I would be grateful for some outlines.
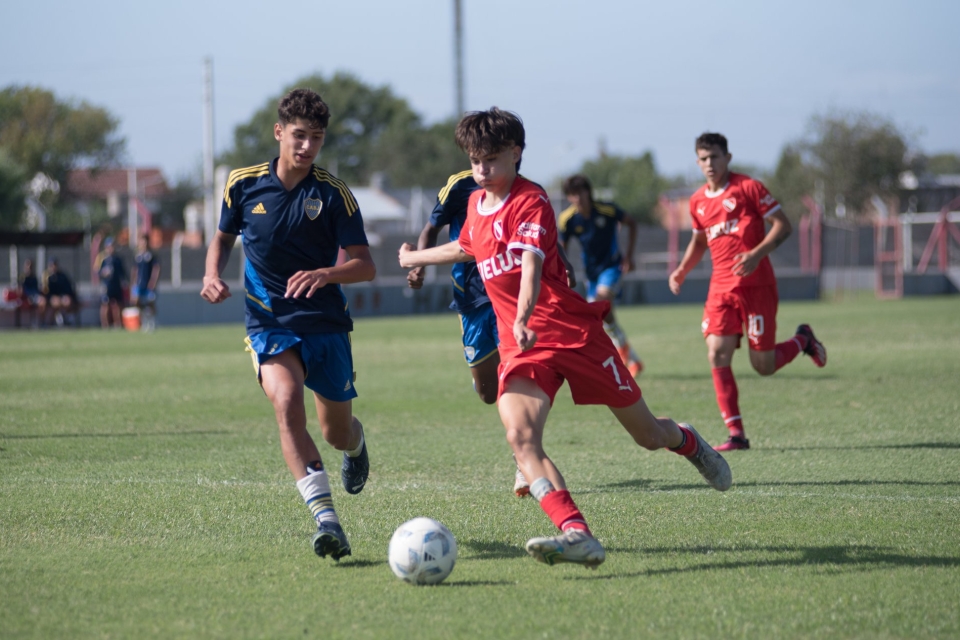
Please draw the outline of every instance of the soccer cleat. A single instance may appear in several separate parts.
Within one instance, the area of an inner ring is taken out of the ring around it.
[[[517,465],[515,476],[514,492],[518,498],[526,497],[530,492],[530,486],[521,470]]]
[[[801,324],[796,331],[796,335],[801,335],[807,338],[807,346],[804,350],[805,354],[811,357],[812,361],[819,367],[824,367],[827,362],[827,353],[824,346],[815,336],[810,326],[806,324]]]
[[[537,561],[550,565],[562,563],[573,563],[580,564],[588,568],[595,569],[605,560],[605,550],[599,542],[587,532],[582,530],[572,529],[557,536],[536,538],[529,540],[526,545],[527,552]]]
[[[714,448],[715,451],[746,450],[750,448],[749,440],[745,438],[736,436],[730,436],[728,440]]]
[[[314,536],[312,541],[314,550],[317,555],[322,558],[330,555],[332,559],[338,562],[342,557],[351,555],[351,549],[346,537],[339,523],[328,521],[324,521],[319,524],[318,531]]]
[[[719,491],[725,491],[730,488],[732,481],[732,473],[725,459],[703,439],[693,427],[686,423],[679,423],[693,434],[697,441],[698,447],[696,452],[687,458],[698,470],[711,487]]]
[[[637,378],[642,372],[644,368],[642,361],[638,360],[633,360],[627,364],[628,371],[629,371],[632,377]]]
[[[343,460],[341,470],[341,477],[342,483],[346,491],[351,494],[359,494],[363,489],[367,480],[369,471],[369,461],[367,451],[366,441],[364,439],[364,443],[358,456],[354,457],[349,456],[345,451],[343,454]]]

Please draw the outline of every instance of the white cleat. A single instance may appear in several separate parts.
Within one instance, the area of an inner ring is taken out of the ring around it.
[[[533,538],[526,543],[526,551],[537,561],[550,565],[562,563],[571,563],[580,564],[591,569],[595,569],[605,561],[605,551],[602,545],[586,531],[572,529],[562,534],[551,537]]]
[[[697,452],[687,458],[698,470],[710,486],[719,491],[725,491],[729,489],[732,483],[732,473],[725,459],[705,441],[691,425],[686,423],[679,423],[683,427],[689,429],[696,439],[698,444]]]

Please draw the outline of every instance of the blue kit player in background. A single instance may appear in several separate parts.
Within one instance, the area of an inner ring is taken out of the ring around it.
[[[157,294],[156,290],[161,268],[159,257],[150,250],[148,235],[142,235],[138,241],[138,252],[135,258],[132,280],[134,284],[131,297],[133,302],[141,311],[142,330],[148,332],[154,331],[156,327],[156,306]]]
[[[643,370],[642,361],[630,345],[625,333],[616,320],[613,311],[613,303],[619,292],[619,285],[623,273],[631,271],[634,267],[632,258],[635,246],[637,229],[636,221],[613,203],[594,200],[590,180],[582,175],[575,175],[565,179],[562,186],[565,197],[572,204],[557,217],[561,246],[567,251],[571,238],[576,237],[580,242],[587,281],[587,300],[591,302],[596,300],[609,301],[611,310],[603,320],[604,329],[613,342],[630,373],[636,378]],[[626,254],[621,254],[617,237],[622,224],[628,229],[628,242]]]
[[[212,303],[220,303],[232,294],[221,276],[238,235],[242,235],[245,258],[245,296],[247,343],[261,387],[273,405],[279,428],[282,454],[318,527],[312,543],[317,555],[338,560],[352,552],[333,506],[329,480],[316,444],[308,432],[303,387],[312,390],[323,440],[343,453],[341,480],[347,493],[358,494],[367,482],[369,464],[363,428],[352,412],[352,399],[357,397],[350,336],[353,326],[340,285],[373,280],[376,274],[358,205],[346,184],[313,163],[322,146],[330,116],[329,107],[315,91],[295,88],[280,100],[274,135],[279,144],[280,156],[270,162],[233,171],[227,181],[218,231],[208,250],[201,297]],[[337,265],[339,249],[343,248],[347,260]]]

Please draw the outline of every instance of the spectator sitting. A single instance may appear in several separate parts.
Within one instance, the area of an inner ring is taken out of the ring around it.
[[[46,324],[46,316],[47,310],[53,313],[55,323],[59,326],[64,325],[64,315],[71,312],[78,313],[78,301],[73,284],[67,274],[59,270],[59,266],[56,258],[51,258],[43,277],[43,291],[45,298],[45,303],[39,312],[41,325]],[[79,326],[79,317],[76,322]]]
[[[18,293],[20,309],[27,311],[31,314],[31,326],[37,326],[38,322],[38,313],[41,314],[45,308],[45,299],[41,291],[39,280],[35,271],[33,259],[24,260],[23,271],[19,280]]]

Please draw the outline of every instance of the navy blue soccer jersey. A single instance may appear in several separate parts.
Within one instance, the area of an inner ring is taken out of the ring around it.
[[[440,192],[429,221],[434,227],[439,228],[449,225],[449,239],[454,242],[459,238],[467,213],[467,206],[471,193],[480,188],[472,177],[472,172],[468,170],[450,176],[446,185]],[[490,303],[475,261],[453,264],[451,275],[453,282],[453,301],[449,307],[462,313]]]
[[[135,262],[137,269],[137,280],[134,286],[143,291],[148,290],[154,267],[160,263],[159,257],[156,256],[149,250],[139,254],[135,258]]]
[[[341,246],[368,245],[359,206],[346,184],[315,164],[309,175],[288,192],[276,174],[276,159],[272,162],[236,170],[230,173],[225,190],[219,229],[225,233],[242,236],[245,257],[246,321],[248,333],[279,327],[302,333],[350,332],[353,326],[345,298],[339,284],[328,284],[309,297],[284,298],[288,279],[298,271],[308,271],[335,266]]]
[[[613,203],[594,201],[590,216],[585,216],[572,206],[564,210],[558,218],[558,228],[562,242],[567,243],[571,237],[577,237],[581,245],[583,261],[588,280],[596,280],[604,270],[621,264],[622,259],[618,243],[619,222],[624,219],[625,213]]]

